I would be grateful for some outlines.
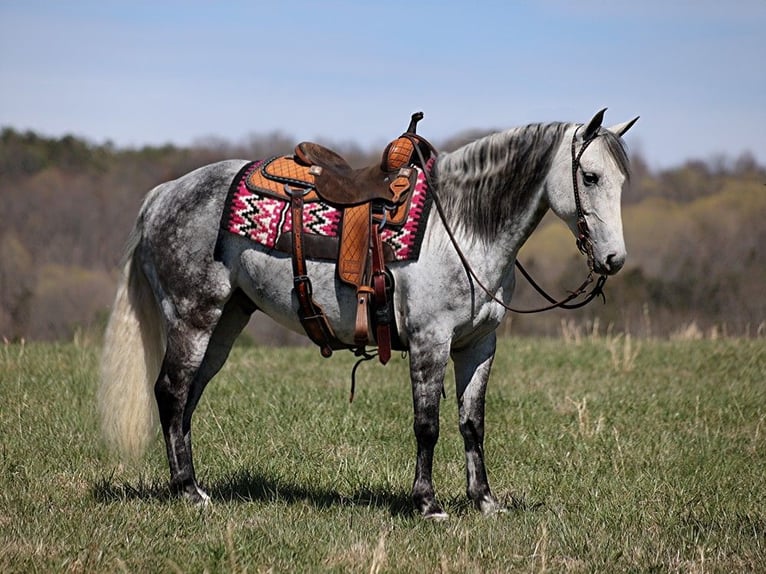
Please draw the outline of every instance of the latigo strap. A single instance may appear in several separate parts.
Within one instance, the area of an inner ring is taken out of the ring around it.
[[[331,356],[333,347],[337,347],[338,340],[323,310],[313,299],[311,282],[307,272],[305,254],[303,246],[303,198],[306,190],[291,188],[285,183],[285,190],[291,197],[292,231],[293,255],[292,259],[294,280],[294,288],[299,304],[299,320],[310,339],[319,346],[322,356],[326,358]]]
[[[379,361],[385,365],[391,357],[391,329],[390,320],[391,314],[387,294],[385,264],[383,254],[382,241],[378,223],[374,223],[372,230],[372,278],[376,325],[376,340],[378,347],[378,353]]]

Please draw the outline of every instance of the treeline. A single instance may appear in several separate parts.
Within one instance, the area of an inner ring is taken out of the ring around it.
[[[0,138],[0,338],[68,339],[76,332],[99,332],[105,321],[114,292],[123,245],[145,193],[159,183],[177,177],[204,164],[227,158],[258,158],[291,152],[295,140],[282,133],[261,134],[238,144],[208,138],[190,147],[165,146],[122,149],[108,143],[96,145],[73,136],[54,138],[4,128]],[[558,334],[563,317],[639,334],[663,336],[693,324],[701,330],[755,335],[766,320],[763,292],[766,277],[766,170],[749,155],[705,161],[691,161],[673,169],[653,173],[639,154],[632,155],[633,186],[624,199],[624,221],[630,261],[622,273],[608,282],[608,305],[595,304],[579,313],[512,318],[509,329],[517,333]],[[554,292],[562,293],[581,282],[585,266],[564,226],[552,220],[543,224],[524,249],[521,257],[531,271]],[[254,321],[247,333],[256,340],[284,342],[298,340],[264,320]],[[352,144],[334,144],[356,166],[378,161],[379,150],[364,150]],[[451,149],[482,134],[472,132],[441,143],[441,149]],[[539,302],[526,287],[519,287],[518,303],[533,306]]]

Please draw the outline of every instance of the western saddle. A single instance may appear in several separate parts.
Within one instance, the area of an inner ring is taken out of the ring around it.
[[[290,202],[292,231],[286,244],[280,247],[292,254],[294,288],[299,304],[299,318],[304,329],[324,357],[329,357],[334,349],[350,348],[337,338],[322,308],[313,299],[311,281],[307,274],[306,257],[312,255],[303,232],[303,209],[305,203],[322,201],[341,211],[340,243],[333,254],[339,278],[356,289],[357,309],[353,348],[361,355],[370,340],[370,314],[373,318],[374,335],[380,361],[383,365],[390,359],[392,346],[391,327],[394,321],[390,289],[391,282],[387,277],[381,232],[383,227],[395,227],[403,225],[407,218],[411,197],[417,178],[416,166],[423,168],[434,150],[428,142],[416,134],[417,123],[423,116],[422,112],[413,114],[407,131],[385,147],[380,164],[355,170],[337,153],[317,143],[305,142],[297,144],[293,155],[274,158],[248,177],[247,186]]]

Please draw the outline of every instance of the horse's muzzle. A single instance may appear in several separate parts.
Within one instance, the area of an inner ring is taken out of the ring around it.
[[[626,253],[609,253],[603,261],[596,260],[594,263],[594,271],[600,274],[610,275],[614,275],[623,267],[626,260]]]

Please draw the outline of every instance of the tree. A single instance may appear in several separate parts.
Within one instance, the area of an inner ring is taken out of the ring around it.
[[[35,272],[30,254],[15,234],[11,231],[4,234],[0,238],[0,336],[13,340],[25,336],[30,316],[32,298],[36,282]]]

